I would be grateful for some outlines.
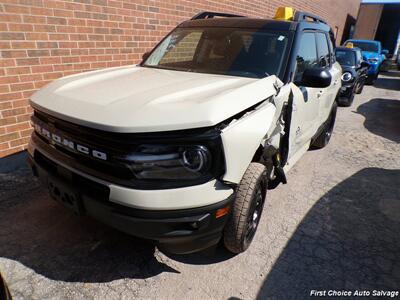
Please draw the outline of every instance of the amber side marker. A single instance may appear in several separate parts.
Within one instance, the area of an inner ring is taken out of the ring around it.
[[[219,218],[229,213],[230,209],[230,206],[226,206],[226,207],[218,209],[216,212],[216,218]]]

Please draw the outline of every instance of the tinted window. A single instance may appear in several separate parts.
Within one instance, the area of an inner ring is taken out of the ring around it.
[[[262,78],[273,74],[278,76],[282,73],[286,64],[285,60],[287,56],[289,40],[291,36],[289,32],[269,30],[230,28],[177,28],[156,48],[144,63],[143,66],[190,72],[196,72]]]
[[[338,62],[342,65],[354,66],[355,64],[355,53],[354,51],[338,50],[337,48],[336,53],[336,58]]]
[[[160,64],[176,63],[181,62],[185,62],[192,61],[197,47],[201,36],[201,31],[193,31],[185,36],[177,43],[171,48],[172,43],[169,44],[170,47],[160,61]]]
[[[316,33],[317,44],[318,56],[318,62],[320,67],[326,67],[330,65],[330,61],[329,48],[326,36],[324,33]]]
[[[356,53],[356,62],[358,66],[360,64],[362,60],[362,56],[361,51],[357,50]]]
[[[306,32],[302,34],[299,46],[299,50],[296,58],[297,62],[297,66],[296,70],[295,81],[300,81],[303,73],[306,69],[311,68],[317,67],[318,65],[317,52],[316,47],[315,34],[310,32]]]
[[[332,64],[336,62],[336,59],[334,53],[334,45],[331,37],[329,37],[328,40],[329,49],[331,54],[330,56],[331,60],[330,63]]]

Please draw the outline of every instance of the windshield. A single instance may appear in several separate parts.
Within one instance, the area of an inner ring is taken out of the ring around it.
[[[345,44],[347,44],[352,43],[354,46],[359,48],[363,51],[374,52],[379,52],[379,48],[377,44],[375,43],[367,42],[355,41],[351,41]]]
[[[288,45],[288,32],[265,30],[233,28],[177,28],[156,47],[151,54],[141,66],[183,71],[207,73],[258,78],[262,78],[273,74],[279,76],[283,68],[284,59],[286,57]]]
[[[340,50],[336,50],[335,54],[336,56],[337,61],[342,65],[354,66],[355,64],[355,52],[353,51]]]

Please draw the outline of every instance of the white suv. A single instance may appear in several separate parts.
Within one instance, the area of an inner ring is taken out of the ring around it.
[[[335,60],[332,32],[329,26],[318,17],[300,11],[287,20],[254,19],[227,14],[204,12],[179,25],[149,53],[145,54],[142,64],[95,71],[65,77],[53,82],[32,96],[31,104],[34,109],[32,120],[34,129],[28,151],[33,171],[47,186],[53,198],[80,214],[87,214],[125,232],[154,241],[163,250],[175,253],[187,253],[200,250],[216,244],[222,237],[227,248],[236,254],[245,251],[253,239],[264,205],[267,187],[272,188],[281,182],[286,183],[285,174],[311,146],[321,148],[328,143],[334,126],[337,98],[341,83],[341,67]]]

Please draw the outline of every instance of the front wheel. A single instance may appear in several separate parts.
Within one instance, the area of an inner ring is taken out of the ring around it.
[[[229,251],[236,254],[244,252],[250,245],[256,232],[263,209],[265,201],[267,188],[267,184],[266,167],[259,163],[251,163],[247,169],[236,190],[236,196],[230,217],[224,229],[224,245]]]
[[[377,74],[379,73],[368,76],[365,82],[365,83],[369,85],[373,85],[376,79],[378,78],[379,74]]]
[[[356,94],[361,94],[363,90],[364,86],[364,82],[362,81],[358,83],[355,91]]]

